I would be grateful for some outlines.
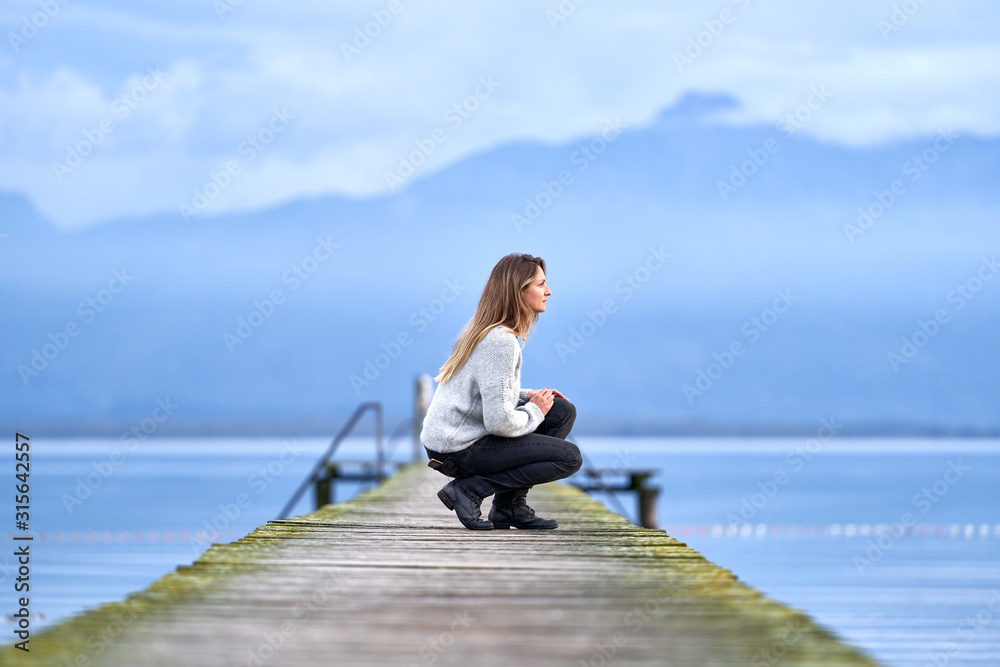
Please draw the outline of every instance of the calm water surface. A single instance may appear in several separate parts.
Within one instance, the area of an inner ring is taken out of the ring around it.
[[[771,597],[798,608],[883,663],[898,665],[999,665],[1000,656],[1000,440],[836,440],[808,442],[807,438],[757,439],[576,438],[590,465],[613,468],[658,468],[654,483],[661,487],[658,516],[661,527]],[[329,443],[328,439],[271,439],[188,439],[147,441],[133,451],[116,440],[32,440],[32,595],[36,629],[103,602],[117,600],[146,586],[178,565],[190,564],[211,542],[237,539],[276,515]],[[9,554],[0,560],[0,582],[6,614],[13,610],[13,560]],[[370,437],[346,441],[336,458],[370,458],[374,447]],[[617,499],[597,494],[609,507],[635,520],[635,500],[626,494]],[[395,443],[395,458],[405,458],[411,450],[409,441]],[[295,515],[313,510],[311,493],[296,507]],[[338,486],[339,501],[356,494],[360,487]],[[4,516],[14,516],[11,500],[4,498]]]

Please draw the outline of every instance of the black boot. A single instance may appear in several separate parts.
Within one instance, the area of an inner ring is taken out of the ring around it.
[[[558,525],[555,520],[536,517],[533,509],[526,502],[526,496],[529,489],[523,487],[506,491],[500,491],[495,494],[493,504],[489,513],[489,520],[492,521],[494,527],[499,529],[514,527],[521,529],[554,529]]]
[[[489,530],[494,527],[491,521],[481,519],[481,504],[484,497],[475,494],[474,490],[469,489],[467,485],[463,485],[461,480],[453,479],[440,490],[437,495],[449,510],[454,510],[459,519],[469,530]]]

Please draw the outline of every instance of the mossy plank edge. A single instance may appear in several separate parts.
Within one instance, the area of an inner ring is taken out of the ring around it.
[[[233,553],[227,554],[224,564],[198,560],[190,566],[181,566],[156,580],[146,590],[129,595],[124,601],[106,603],[71,617],[35,635],[30,642],[30,656],[34,664],[59,664],[71,665],[78,655],[93,656],[105,638],[114,638],[118,626],[127,627],[139,616],[155,613],[165,605],[175,605],[196,599],[220,579],[238,570],[246,571],[255,567],[240,551],[233,549]],[[212,545],[207,552],[237,545]],[[246,561],[238,566],[231,563]],[[56,661],[42,663],[37,660]]]
[[[154,613],[168,606],[178,605],[204,595],[207,590],[229,574],[238,570],[244,572],[261,569],[264,565],[256,560],[259,555],[275,552],[287,535],[300,533],[303,523],[311,523],[317,517],[326,522],[348,515],[355,508],[392,492],[393,486],[405,485],[409,476],[400,473],[406,468],[413,474],[420,471],[415,465],[401,467],[399,472],[346,502],[325,506],[312,513],[287,520],[271,521],[258,527],[242,538],[230,543],[212,545],[189,566],[180,566],[155,581],[145,590],[130,595],[120,602],[105,603],[66,619],[34,635],[29,642],[30,652],[24,656],[38,664],[38,660],[52,661],[48,664],[70,664],[79,655],[92,656],[101,643],[100,635],[117,624],[130,624],[136,617]],[[10,642],[3,650],[6,655],[21,654]],[[0,655],[0,666],[6,661]]]
[[[622,567],[624,595],[659,586],[670,586],[675,596],[691,604],[684,609],[690,623],[695,616],[713,620],[718,629],[729,629],[730,636],[753,634],[756,646],[782,642],[792,626],[799,635],[782,656],[780,664],[874,665],[870,659],[838,639],[799,610],[791,609],[741,582],[733,573],[712,563],[695,550],[661,530],[637,527],[573,485],[557,483],[536,486],[533,504],[557,504],[562,510],[562,538],[570,555],[598,564],[612,561]],[[70,665],[78,654],[96,658],[93,638],[128,619],[157,620],[179,606],[220,595],[232,574],[255,573],[287,565],[282,559],[283,547],[301,540],[325,540],[352,531],[378,529],[358,518],[367,515],[386,517],[377,505],[382,502],[433,500],[438,485],[428,490],[428,469],[422,464],[410,464],[374,487],[345,502],[323,507],[304,515],[266,523],[239,540],[228,544],[214,544],[189,566],[183,566],[155,581],[144,591],[130,595],[121,602],[107,603],[66,620],[32,637],[30,660],[35,664]],[[506,538],[514,549],[521,546],[520,539],[532,540],[531,531],[511,531]],[[378,524],[408,530],[441,531],[432,526]],[[442,536],[447,539],[466,537],[463,530]],[[594,604],[614,603],[614,596],[605,596]],[[210,613],[212,605],[205,605],[200,613]],[[142,655],[142,646],[136,646],[136,658]],[[116,651],[129,642],[118,641]],[[454,548],[468,548],[463,542]]]

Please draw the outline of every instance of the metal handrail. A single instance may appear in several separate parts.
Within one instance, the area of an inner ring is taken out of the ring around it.
[[[597,475],[596,482],[600,491],[608,494],[613,501],[617,508],[619,513],[634,524],[636,523],[631,517],[621,502],[617,495],[616,490],[609,487],[604,481],[602,476]],[[585,466],[584,470],[594,469],[581,447],[580,449],[581,455],[584,461]],[[579,444],[571,439],[567,438],[570,442],[574,442],[579,448]],[[593,478],[596,476],[588,475]]]
[[[378,402],[363,402],[358,407],[344,426],[335,437],[328,449],[317,462],[309,476],[305,479],[298,489],[282,510],[277,518],[279,520],[287,518],[289,514],[298,502],[303,494],[316,479],[341,442],[349,433],[366,410],[371,409],[375,410],[377,479],[381,482],[384,456],[382,445],[382,405]]]
[[[413,427],[412,418],[407,417],[403,419],[388,439],[386,445],[385,457],[388,459],[392,457],[395,452],[399,440],[403,435],[411,432]]]

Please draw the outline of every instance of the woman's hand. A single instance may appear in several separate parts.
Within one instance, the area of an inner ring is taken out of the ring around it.
[[[553,403],[554,391],[544,388],[536,391],[529,392],[529,402],[534,402],[545,416],[551,408]]]
[[[566,398],[562,393],[555,389],[551,389],[553,396],[561,398]],[[529,390],[526,395],[526,399],[530,401],[531,397],[539,390]]]

